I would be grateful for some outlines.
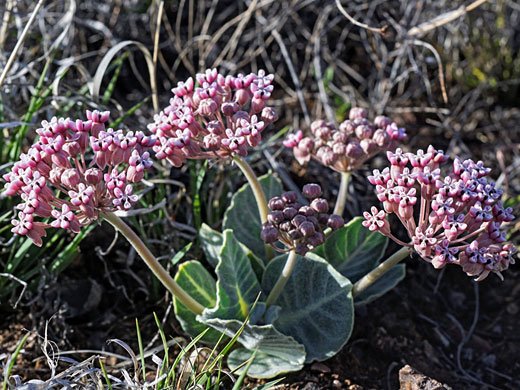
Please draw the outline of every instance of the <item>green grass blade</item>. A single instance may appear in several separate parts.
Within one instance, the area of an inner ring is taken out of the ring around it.
[[[11,372],[17,357],[25,344],[30,334],[31,333],[27,333],[22,339],[18,345],[16,349],[9,359],[6,372],[4,374],[4,379],[2,387],[2,390],[7,390],[8,380]]]
[[[246,377],[248,371],[256,356],[257,352],[257,350],[255,350],[244,370],[239,377],[235,383],[232,389],[233,390],[240,390],[241,387]]]
[[[140,357],[142,368],[142,372],[143,382],[146,381],[146,372],[144,354],[144,350],[142,340],[142,338],[139,326],[138,320],[136,317],[136,330],[137,334],[138,342]]]

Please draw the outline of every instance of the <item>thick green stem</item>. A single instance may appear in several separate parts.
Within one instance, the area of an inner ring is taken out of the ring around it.
[[[266,301],[267,308],[268,307],[273,304],[277,299],[282,291],[288,280],[292,272],[295,265],[297,256],[296,252],[293,249],[289,254],[283,269],[275,285],[271,291]]]
[[[244,160],[237,156],[233,159],[241,170],[246,178],[253,192],[256,201],[260,216],[261,223],[264,224],[267,220],[267,215],[269,211],[266,198],[263,190],[254,172],[248,163]],[[266,245],[265,248],[267,259],[270,260],[274,255],[273,249],[270,245]]]
[[[403,247],[366,275],[355,283],[352,290],[352,295],[355,296],[357,295],[367,288],[402,260],[409,256],[412,250],[411,248],[407,247]]]
[[[125,237],[135,249],[147,265],[161,282],[178,300],[195,314],[201,314],[204,309],[202,305],[195,300],[185,291],[178,285],[150,251],[139,237],[124,221],[113,213],[101,213],[101,217],[111,224],[115,228],[122,233]]]
[[[351,176],[351,172],[341,172],[341,179],[340,186],[335,206],[333,213],[342,216],[345,208],[347,194],[348,186]]]

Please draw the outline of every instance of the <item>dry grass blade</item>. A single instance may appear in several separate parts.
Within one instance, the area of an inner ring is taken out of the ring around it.
[[[138,379],[138,362],[137,357],[129,345],[121,340],[117,339],[111,339],[106,342],[108,343],[115,343],[119,345],[124,348],[131,357],[134,365],[134,378],[137,383]]]
[[[152,101],[155,112],[159,112],[159,107],[156,82],[155,66],[152,55],[145,45],[140,42],[131,40],[127,40],[119,43],[113,47],[106,53],[98,67],[94,76],[91,92],[92,99],[95,101],[99,100],[100,89],[103,78],[106,71],[113,58],[117,55],[117,53],[127,46],[136,45],[143,54],[145,58],[150,76],[150,83],[152,91]]]
[[[10,69],[13,64],[18,52],[22,46],[25,39],[29,30],[35,19],[39,11],[43,4],[44,0],[39,0],[34,9],[25,27],[14,48],[0,76],[0,87],[2,86],[5,80]]]
[[[410,37],[416,36],[421,37],[428,32],[437,28],[443,25],[451,22],[464,15],[468,12],[478,7],[489,0],[477,0],[465,7],[463,6],[458,9],[447,12],[438,16],[431,20],[410,29],[406,34]]]
[[[13,275],[8,273],[0,273],[0,277],[4,277],[15,281],[22,285],[22,290],[13,306],[13,309],[17,309],[16,308],[23,296],[25,292],[28,285],[27,283]]]
[[[356,20],[350,15],[347,12],[342,5],[340,1],[341,0],[336,0],[336,4],[341,13],[352,23],[355,25],[364,29],[382,34],[387,30],[387,26],[386,25],[380,28],[372,27],[366,24],[359,22]]]

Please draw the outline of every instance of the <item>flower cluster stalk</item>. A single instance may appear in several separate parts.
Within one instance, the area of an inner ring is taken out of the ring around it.
[[[136,250],[141,257],[154,274],[161,282],[178,300],[195,314],[202,314],[204,307],[190,296],[188,293],[179,286],[162,266],[155,257],[145,245],[136,233],[119,217],[112,213],[106,213],[104,212],[99,215],[112,225],[116,229],[122,233],[123,235]]]
[[[343,215],[344,209],[345,209],[347,193],[351,175],[350,171],[345,172],[341,172],[341,179],[340,186],[335,206],[333,213],[339,215]]]
[[[243,173],[247,180],[253,192],[257,205],[262,225],[267,221],[267,215],[269,211],[268,209],[267,202],[264,192],[254,172],[250,166],[246,161],[236,155],[233,159]],[[268,260],[272,259],[274,257],[274,253],[272,248],[270,245],[266,245],[265,248],[266,252],[266,256]]]
[[[375,282],[395,265],[410,255],[412,249],[408,247],[403,247],[378,266],[355,283],[352,290],[352,295],[355,296],[363,291]]]
[[[286,284],[294,268],[296,261],[297,256],[296,251],[292,250],[289,254],[283,269],[275,285],[268,296],[266,302],[266,306],[268,307],[275,303]]]

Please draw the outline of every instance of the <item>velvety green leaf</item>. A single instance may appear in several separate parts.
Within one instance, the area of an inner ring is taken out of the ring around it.
[[[293,271],[275,304],[281,306],[273,326],[284,334],[291,336],[304,345],[307,353],[306,363],[318,360],[324,360],[334,355],[342,348],[349,338],[353,327],[354,313],[353,300],[351,292],[352,283],[319,257],[311,253],[305,257],[297,256]],[[265,271],[262,286],[266,292],[271,290],[275,284],[285,264],[288,255],[282,255],[271,260]]]
[[[362,218],[356,217],[343,227],[331,234],[323,245],[319,246],[313,253],[323,258],[344,276],[355,282],[375,267],[383,255],[387,246],[388,238],[377,232],[372,232],[362,226]]]
[[[263,379],[272,378],[276,376],[290,372],[298,371],[303,368],[303,363],[282,359],[277,356],[258,351],[247,373],[248,377]],[[254,352],[244,348],[239,348],[229,353],[227,361],[228,365],[231,370],[235,369],[251,358]],[[242,373],[243,367],[237,370],[238,375]]]
[[[375,282],[355,297],[354,303],[357,305],[361,305],[366,304],[380,297],[389,291],[393,288],[404,278],[406,273],[405,268],[405,264],[397,264]]]
[[[223,242],[223,237],[221,233],[211,228],[206,224],[204,222],[199,230],[199,235],[202,248],[206,256],[208,263],[214,267],[216,267],[218,263],[219,257]]]
[[[238,338],[238,342],[244,347],[234,354],[232,353],[228,359],[228,364],[232,369],[241,364],[251,356],[254,350],[258,350],[255,360],[249,370],[247,375],[257,378],[270,378],[285,372],[301,370],[305,361],[305,350],[304,346],[297,342],[294,338],[281,333],[272,325],[252,325],[247,323]],[[206,310],[203,315],[196,317],[201,321],[223,333],[232,337],[239,331],[243,324],[240,320],[225,320],[217,318],[205,318]]]
[[[223,225],[224,229],[232,229],[237,239],[253,252],[257,256],[261,259],[266,259],[265,244],[260,237],[261,227],[260,216],[252,189],[249,184],[246,184],[235,193],[229,206],[224,215]],[[263,189],[267,200],[275,196],[279,196],[283,191],[282,186],[279,180],[269,173],[259,178],[259,182]]]
[[[224,241],[223,234],[213,229],[206,224],[202,224],[199,234],[202,248],[206,256],[207,261],[214,267],[218,266],[219,257],[223,242]],[[265,267],[262,260],[261,260],[251,251],[244,245],[240,243],[240,244],[246,252],[257,278],[261,278]]]
[[[232,231],[228,230],[223,232],[224,242],[219,257],[219,261],[216,272],[218,278],[217,285],[217,304],[215,308],[207,311],[206,316],[210,318],[231,319],[244,320],[247,316],[251,307],[261,290],[259,283],[248,258],[247,253],[234,236]]]
[[[217,301],[216,290],[216,284],[213,278],[200,262],[195,260],[191,260],[180,265],[174,280],[189,294],[198,302],[206,307],[211,307],[215,306]],[[206,329],[206,325],[197,321],[195,315],[175,297],[174,299],[174,308],[176,316],[180,323],[184,331],[192,336],[196,336]],[[212,342],[216,342],[221,334],[215,330],[211,330],[204,336],[203,341]]]

